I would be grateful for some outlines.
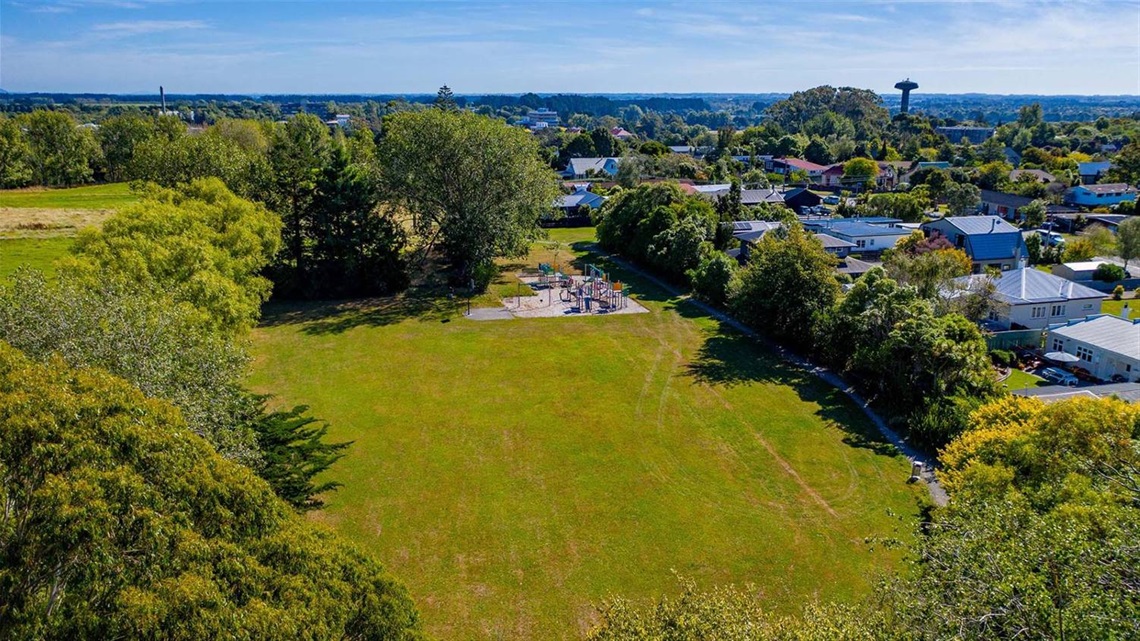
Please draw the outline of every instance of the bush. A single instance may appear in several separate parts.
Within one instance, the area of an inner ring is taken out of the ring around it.
[[[1098,266],[1093,275],[1094,280],[1105,282],[1117,282],[1123,280],[1126,276],[1126,272],[1121,266],[1111,263],[1103,263]]]
[[[1015,361],[1015,357],[1012,352],[1005,350],[999,350],[995,349],[990,352],[991,359],[995,365],[1006,367],[1011,366]]]
[[[699,298],[713,305],[722,306],[726,304],[735,277],[736,267],[735,261],[725,254],[720,252],[714,252],[711,256],[704,259],[697,269],[691,271],[689,275],[693,287]]]
[[[1113,300],[1118,301],[1122,299],[1124,293],[1124,289],[1123,285],[1117,285],[1114,289],[1112,294]]]

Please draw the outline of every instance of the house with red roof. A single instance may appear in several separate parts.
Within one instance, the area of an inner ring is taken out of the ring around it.
[[[823,174],[827,167],[806,160],[795,158],[773,158],[770,163],[772,172],[786,176],[798,170],[806,172],[811,182],[816,183],[822,182]]]
[[[628,131],[621,127],[615,127],[610,130],[610,132],[612,135],[620,140],[625,141],[635,138],[635,134]]]

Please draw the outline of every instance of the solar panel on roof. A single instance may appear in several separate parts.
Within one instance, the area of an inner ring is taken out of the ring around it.
[[[746,222],[734,222],[733,225],[734,231],[749,231],[752,227],[750,223]]]

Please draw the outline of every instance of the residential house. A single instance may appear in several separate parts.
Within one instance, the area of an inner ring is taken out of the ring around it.
[[[747,261],[755,244],[769,232],[782,227],[782,223],[769,221],[739,221],[733,223],[733,236],[742,243],[737,258],[743,262]],[[846,257],[856,244],[835,237],[828,234],[816,233],[815,237],[820,241],[826,251],[838,257]]]
[[[958,248],[963,250],[971,258],[974,273],[982,273],[986,267],[996,267],[1004,271],[1025,267],[1028,257],[1028,252],[1021,231],[996,215],[946,217],[921,224],[921,229],[928,237],[936,232],[940,233]]]
[[[995,129],[991,127],[953,126],[944,126],[935,128],[936,132],[944,136],[953,144],[961,144],[964,140],[976,145],[982,144],[994,134]]]
[[[1075,282],[1091,282],[1096,271],[1102,264],[1116,264],[1122,266],[1118,259],[1111,260],[1102,258],[1095,258],[1092,260],[1071,262],[1054,265],[1052,269],[1053,274],[1062,278]]]
[[[1111,183],[1109,184],[1090,184],[1075,186],[1066,191],[1064,200],[1067,204],[1085,207],[1111,206],[1126,201],[1135,201],[1137,197],[1137,189],[1125,183]]]
[[[1049,326],[1045,341],[1045,351],[1065,352],[1081,359],[1075,365],[1082,367],[1101,380],[1110,380],[1116,375],[1128,381],[1136,381],[1140,373],[1140,320],[1134,321],[1117,316],[1104,314]]]
[[[695,154],[696,148],[692,146],[688,145],[678,145],[674,146],[670,146],[668,147],[671,152],[675,154],[694,156]]]
[[[1098,224],[1105,227],[1114,233],[1118,232],[1119,224],[1132,216],[1121,214],[1091,214],[1086,218],[1090,224]]]
[[[814,235],[821,243],[827,252],[841,258],[847,257],[850,252],[858,247],[855,243],[841,239],[826,233],[815,233]]]
[[[1014,194],[990,190],[981,190],[981,203],[979,207],[979,212],[984,214],[1000,216],[1004,219],[1017,222],[1023,218],[1020,213],[1020,209],[1030,204],[1033,199]]]
[[[802,213],[804,209],[819,206],[822,202],[822,197],[815,193],[805,188],[796,188],[783,193],[783,203],[797,214]]]
[[[571,158],[564,174],[570,178],[583,178],[594,175],[603,175],[614,176],[617,174],[619,165],[621,159],[616,157],[591,157],[587,158]]]
[[[784,193],[778,191],[775,187],[761,189],[746,189],[742,190],[741,195],[742,204],[746,206],[758,205],[764,203],[784,205]]]
[[[562,195],[557,198],[554,206],[569,214],[579,211],[581,207],[587,207],[591,209],[598,209],[606,200],[604,197],[589,191],[588,186],[577,185],[571,194]]]
[[[863,219],[832,219],[815,221],[804,223],[805,229],[814,233],[823,233],[855,245],[850,251],[862,254],[875,254],[894,247],[897,242],[911,233],[908,229],[867,222]]]
[[[808,176],[810,181],[814,183],[818,183],[822,181],[822,176],[827,167],[806,160],[795,158],[774,158],[769,161],[771,172],[786,176],[798,170],[804,171]]]
[[[628,141],[636,137],[635,134],[628,131],[621,127],[615,127],[610,129],[610,133],[616,138],[624,142]]]
[[[1012,169],[1009,174],[1009,178],[1011,182],[1018,182],[1023,176],[1027,176],[1040,183],[1052,183],[1057,182],[1057,178],[1047,171],[1039,169]]]
[[[963,292],[976,291],[986,283],[993,283],[995,300],[1000,303],[1000,307],[992,311],[989,320],[999,325],[1004,329],[1042,329],[1053,323],[1064,322],[1100,313],[1104,294],[1091,288],[1033,268],[1026,267],[1003,272],[995,278],[985,274],[978,274],[955,279],[955,286],[946,294],[952,296]]]
[[[1092,161],[1086,162],[1078,163],[1078,173],[1081,184],[1096,184],[1112,167],[1111,161]]]

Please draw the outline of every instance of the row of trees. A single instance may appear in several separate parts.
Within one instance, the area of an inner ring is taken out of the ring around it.
[[[731,222],[751,215],[729,196],[719,201],[717,211],[701,198],[684,195],[675,184],[657,183],[618,193],[599,212],[598,235],[601,244],[651,268],[671,280],[689,285],[706,301],[730,309],[736,317],[770,337],[815,356],[857,381],[882,409],[923,443],[940,446],[964,429],[967,412],[998,392],[984,341],[974,322],[988,313],[994,304],[991,292],[970,290],[950,299],[941,296],[954,278],[971,273],[970,259],[943,238],[926,239],[919,233],[905,240],[885,258],[885,266],[866,275],[844,296],[835,270],[836,260],[815,237],[790,220],[751,244],[747,266],[742,269],[721,251],[731,238]]]

